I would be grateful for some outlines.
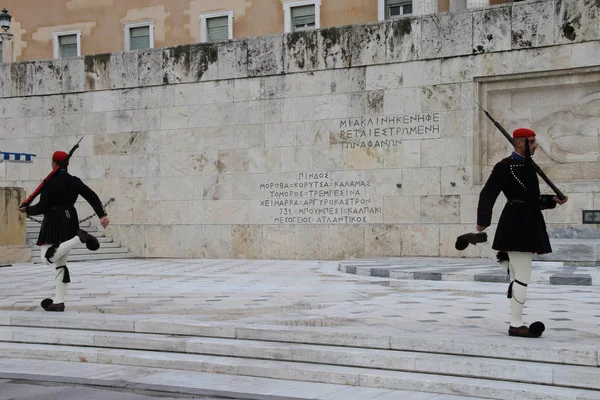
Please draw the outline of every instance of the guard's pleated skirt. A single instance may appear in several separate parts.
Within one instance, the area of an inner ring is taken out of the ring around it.
[[[37,243],[38,247],[45,244],[59,244],[72,238],[76,235],[79,229],[79,225],[77,212],[75,208],[71,206],[69,207],[53,207],[48,213],[44,215]]]

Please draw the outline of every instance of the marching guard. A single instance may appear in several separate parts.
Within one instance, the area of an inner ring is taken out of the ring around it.
[[[552,252],[542,210],[555,208],[557,203],[561,205],[569,201],[566,196],[561,200],[558,196],[540,194],[538,178],[531,159],[537,147],[535,131],[521,127],[513,132],[514,153],[497,163],[480,194],[477,213],[476,233],[469,233],[458,237],[455,247],[461,250],[472,244],[480,248],[488,255],[496,253],[497,261],[511,275],[507,296],[510,300],[511,320],[508,332],[510,336],[529,337],[540,337],[545,329],[543,322],[535,322],[528,327],[523,323],[522,316],[528,288],[531,278],[533,253],[544,254]],[[491,223],[493,207],[501,191],[506,196],[507,202],[500,217],[493,243],[491,247],[487,240],[487,233],[483,232]]]
[[[55,278],[56,288],[56,295],[54,300],[47,298],[42,301],[41,305],[46,311],[63,312],[65,308],[64,304],[67,284],[70,280],[70,275],[67,266],[67,259],[71,250],[78,245],[84,243],[89,250],[96,251],[100,246],[98,240],[90,234],[79,228],[79,221],[75,205],[79,194],[91,205],[101,221],[101,225],[105,228],[110,222],[97,194],[77,177],[70,175],[67,171],[70,155],[61,151],[55,151],[52,158],[52,168],[57,171],[45,182],[39,193],[40,197],[39,202],[33,206],[25,205],[19,208],[20,212],[25,213],[29,216],[44,215],[37,243],[41,248],[41,258],[44,263],[54,266],[57,273]]]

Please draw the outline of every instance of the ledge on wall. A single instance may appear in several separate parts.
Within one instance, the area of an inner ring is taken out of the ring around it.
[[[330,69],[344,68],[508,51],[600,40],[600,10],[591,2],[584,4],[577,0],[543,0],[538,2],[515,3],[482,9],[409,17],[369,24],[335,27],[311,31],[222,42],[185,45],[175,47],[52,60],[0,65],[0,97],[16,97],[78,92],[263,76]]]

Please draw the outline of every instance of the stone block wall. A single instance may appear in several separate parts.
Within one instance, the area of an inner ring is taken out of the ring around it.
[[[18,212],[18,207],[25,199],[25,193],[22,188],[10,187],[0,187],[0,209],[2,212],[0,219],[0,266],[14,263],[27,262],[31,260],[31,250],[27,247],[26,228],[26,223],[24,215]]]
[[[37,153],[34,164],[0,164],[0,186],[21,185],[31,191],[49,171],[50,156],[55,149],[69,149],[81,135],[85,137],[71,164],[71,172],[85,180],[103,199],[116,198],[107,211],[114,222],[109,232],[142,257],[269,258],[330,259],[370,256],[476,256],[470,251],[459,253],[453,249],[456,235],[473,229],[479,190],[492,165],[510,152],[507,143],[476,109],[475,100],[486,106],[509,131],[522,124],[537,128],[541,144],[539,163],[573,201],[546,216],[553,227],[581,224],[581,210],[600,207],[596,170],[600,165],[598,151],[600,51],[600,10],[592,2],[580,0],[538,1],[360,25],[218,43],[0,66],[0,148]],[[572,130],[560,128],[561,112],[570,115]],[[92,211],[83,203],[80,215],[86,216]],[[499,198],[495,214],[497,219],[504,201]]]

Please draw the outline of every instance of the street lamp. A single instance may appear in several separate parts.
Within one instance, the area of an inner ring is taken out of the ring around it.
[[[2,31],[6,32],[10,29],[10,25],[12,17],[9,13],[8,15],[8,11],[5,7],[0,15],[0,27],[4,30]]]

